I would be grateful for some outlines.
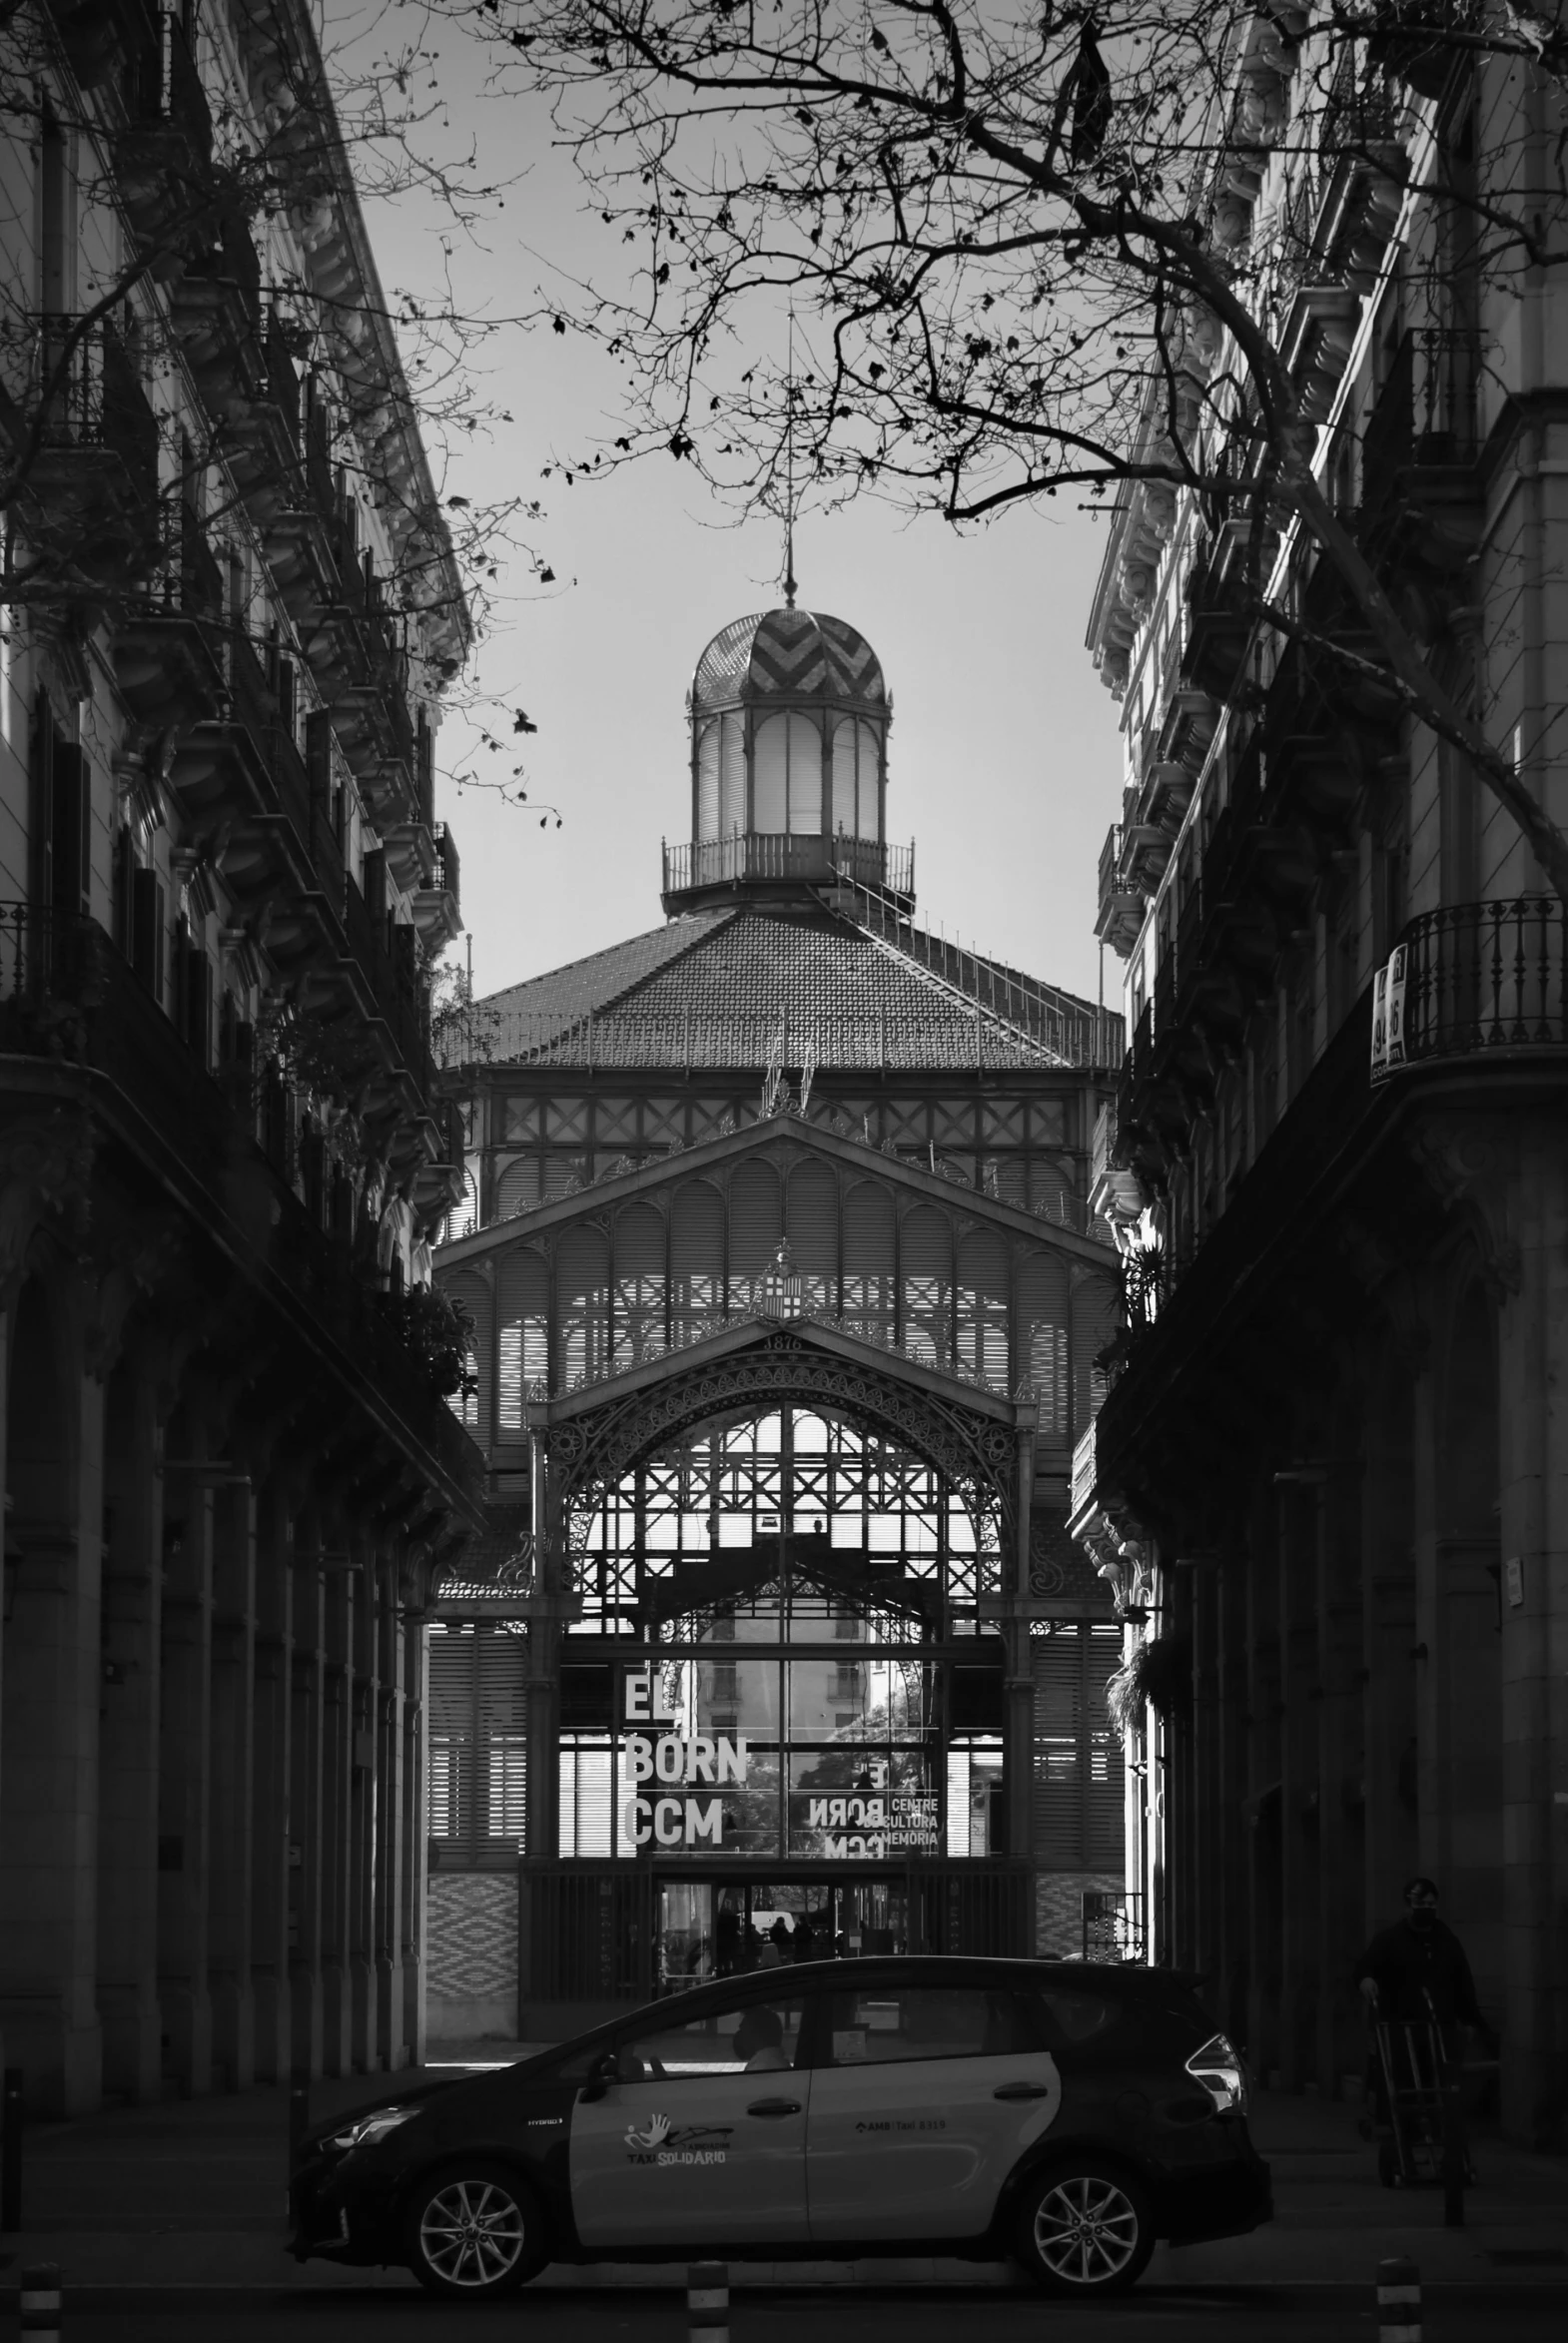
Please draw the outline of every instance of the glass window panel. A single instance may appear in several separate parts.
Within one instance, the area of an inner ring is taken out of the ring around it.
[[[1034,2048],[1034,2034],[1017,1996],[1007,1992],[974,1988],[877,1986],[866,1991],[835,1994],[831,2001],[831,2063],[838,2065],[961,2057],[1013,2055]]]
[[[787,829],[788,781],[788,718],[783,713],[766,718],[755,730],[753,752],[753,807],[751,828],[756,833],[781,834]]]
[[[788,2071],[799,2058],[805,2002],[803,1996],[784,1993],[759,2001],[754,1992],[742,2003],[681,2021],[678,2002],[666,2005],[657,2019],[644,2021],[616,2041],[616,2056],[622,2080],[647,2079],[674,2081],[726,2074]]]
[[[1032,1103],[1030,1117],[1031,1137],[1035,1145],[1064,1146],[1067,1140],[1067,1103],[1059,1099],[1036,1100]]]
[[[551,1099],[545,1105],[545,1137],[552,1142],[582,1142],[588,1138],[589,1101],[582,1099]]]
[[[535,1140],[542,1136],[542,1102],[535,1099],[508,1098],[504,1105],[504,1137],[507,1142]]]
[[[562,1855],[577,1858],[604,1857],[610,1854],[611,1750],[607,1736],[562,1736],[559,1752],[558,1799],[559,1848]]]
[[[1026,1139],[1027,1109],[1024,1100],[989,1099],[981,1101],[981,1134],[983,1142],[1011,1147],[1023,1145]]]
[[[631,1780],[629,1761],[622,1771],[622,1832],[634,1849],[681,1850],[695,1854],[778,1855],[780,1759],[777,1750],[746,1750],[743,1781],[718,1784]]]
[[[637,1142],[637,1101],[630,1099],[599,1098],[596,1108],[595,1138],[598,1146],[628,1148]]]

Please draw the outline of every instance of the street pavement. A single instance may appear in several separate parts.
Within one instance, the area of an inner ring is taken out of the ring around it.
[[[1425,2343],[1562,2335],[1568,2307],[1568,2160],[1542,2158],[1482,2137],[1463,2230],[1444,2229],[1438,2193],[1382,2190],[1349,2105],[1264,2092],[1253,2100],[1252,2131],[1273,2169],[1278,2218],[1264,2230],[1209,2245],[1158,2250],[1145,2281],[1129,2301],[1078,2308],[1043,2303],[1010,2267],[918,2258],[853,2262],[731,2263],[734,2343],[812,2343],[949,2342],[955,2323],[983,2307],[988,2340],[1037,2335],[1048,2317],[1054,2343],[1075,2343],[1080,2330],[1108,2343],[1177,2342],[1222,2328],[1238,2338],[1258,2315],[1286,2322],[1293,2343],[1346,2343],[1346,2329],[1375,2336],[1373,2284],[1379,2259],[1405,2253],[1419,2265],[1426,2297]],[[685,2335],[681,2267],[553,2267],[510,2304],[448,2306],[423,2295],[405,2271],[346,2271],[319,2260],[297,2265],[284,2251],[288,2100],[281,2088],[255,2091],[116,2111],[27,2131],[22,2233],[0,2238],[0,2337],[6,2333],[19,2268],[39,2260],[59,2263],[67,2286],[68,2328],[123,2343],[182,2338],[353,2342],[388,2333],[421,2343],[516,2328],[587,2343],[630,2335],[660,2343]],[[316,2086],[313,2118],[386,2096],[402,2077],[368,2076]],[[432,2052],[432,2060],[498,2062],[523,2045],[479,2044]]]

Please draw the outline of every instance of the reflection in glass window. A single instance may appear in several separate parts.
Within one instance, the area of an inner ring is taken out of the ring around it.
[[[805,2002],[803,1996],[780,1994],[677,2021],[678,2004],[667,2005],[660,2017],[616,2038],[615,2051],[621,2081],[700,2079],[719,2075],[789,2071],[799,2058]]]
[[[995,1990],[877,1986],[869,1991],[833,1994],[831,2014],[831,2055],[833,2065],[868,2064],[920,2059],[1014,2055],[1034,2048],[1033,2031],[1015,1994]]]

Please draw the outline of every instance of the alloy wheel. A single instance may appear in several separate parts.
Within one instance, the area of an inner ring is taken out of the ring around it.
[[[419,2251],[433,2274],[451,2287],[478,2292],[502,2284],[519,2263],[525,2245],[525,2223],[519,2204],[501,2185],[486,2179],[454,2179],[431,2194],[420,2215],[418,2235]]]
[[[1033,2217],[1033,2241],[1042,2266],[1055,2280],[1081,2289],[1113,2285],[1133,2263],[1141,2241],[1140,2211],[1120,2184],[1102,2175],[1064,2176],[1045,2191]]]

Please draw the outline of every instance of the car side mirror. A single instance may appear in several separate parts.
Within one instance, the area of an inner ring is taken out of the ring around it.
[[[603,2098],[611,2086],[621,2078],[615,2052],[609,2051],[600,2055],[591,2067],[580,2094],[581,2103],[593,2103]]]

